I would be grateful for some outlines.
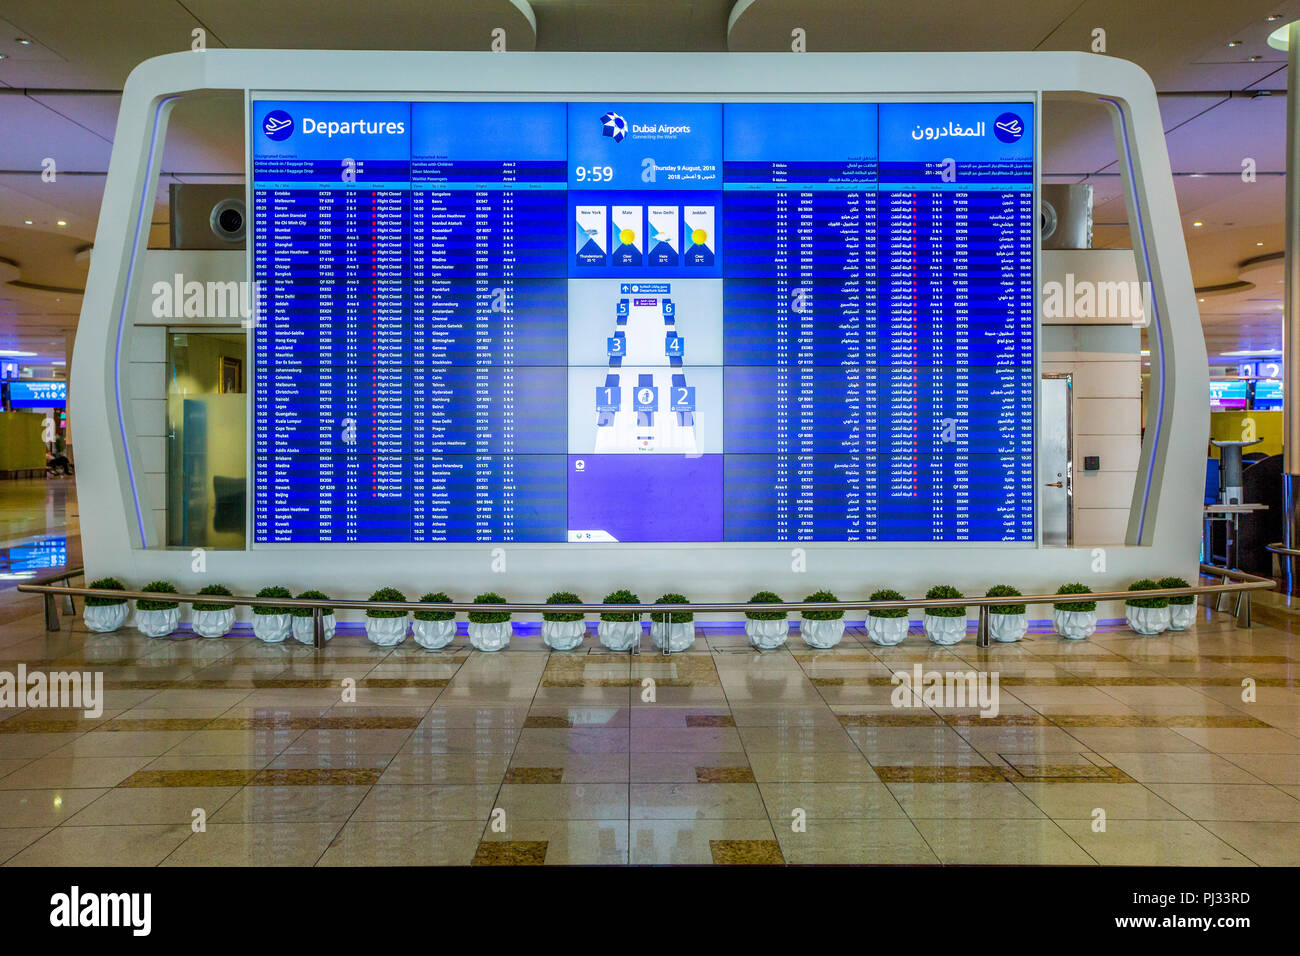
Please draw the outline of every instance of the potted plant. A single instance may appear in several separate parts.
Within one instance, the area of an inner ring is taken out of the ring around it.
[[[544,643],[554,650],[565,651],[580,647],[586,633],[585,616],[580,612],[543,612],[541,632]],[[551,594],[546,600],[546,604],[579,604],[583,603],[579,596],[571,592],[558,591]]]
[[[291,631],[291,608],[273,604],[256,604],[252,607],[254,635],[265,643],[280,643],[286,640]],[[284,599],[292,597],[290,590],[281,586],[267,586],[257,592],[256,597],[267,599]]]
[[[692,646],[696,638],[693,611],[672,611],[667,613],[651,612],[651,636],[654,646],[662,650],[667,649],[670,653],[684,651]],[[679,593],[670,592],[660,596],[654,603],[659,604],[689,604],[687,598]]]
[[[407,626],[407,612],[403,610],[368,609],[366,613],[366,632],[369,640],[379,646],[395,646],[405,641]],[[378,602],[406,602],[406,596],[400,591],[391,587],[383,587],[372,593],[368,600]]]
[[[892,646],[901,643],[907,635],[910,625],[907,608],[870,608],[866,620],[866,626],[870,639],[879,645]],[[869,601],[898,601],[905,600],[904,595],[893,589],[880,589],[870,594]]]
[[[1170,620],[1169,597],[1130,597],[1125,602],[1126,620],[1130,628],[1139,634],[1146,635],[1160,634],[1169,628]],[[1144,578],[1132,583],[1127,590],[1131,592],[1158,590],[1160,586],[1153,580]]]
[[[511,615],[508,611],[485,611],[468,611],[468,631],[471,645],[480,651],[491,652],[498,651],[508,646],[512,632]],[[473,603],[485,605],[504,604],[506,599],[493,592],[485,592],[475,597]]]
[[[599,619],[598,632],[601,643],[608,648],[615,651],[629,650],[635,644],[639,643],[642,631],[639,612],[602,612]],[[607,594],[603,600],[603,604],[640,604],[639,596],[628,590],[620,589]]]
[[[1096,600],[1081,600],[1057,602],[1053,603],[1053,621],[1056,632],[1062,637],[1072,640],[1081,640],[1090,636],[1096,630]],[[1092,593],[1091,587],[1081,583],[1067,583],[1058,588],[1057,595],[1079,595]]]
[[[164,637],[170,635],[179,624],[180,617],[179,602],[173,600],[141,598],[137,600],[136,607],[135,623],[138,630],[150,637]],[[142,588],[142,592],[162,594],[177,594],[177,589],[172,583],[160,580],[151,582]]]
[[[451,643],[456,634],[455,611],[447,609],[431,609],[418,609],[413,614],[412,635],[418,645],[427,649],[440,649]],[[451,598],[443,592],[432,592],[422,595],[419,600],[423,604],[450,604]]]
[[[235,624],[236,610],[233,605],[194,601],[192,605],[191,627],[195,633],[204,638],[223,638]],[[225,586],[218,584],[204,586],[199,590],[198,595],[232,596],[232,592]]]
[[[966,606],[939,606],[925,609],[924,618],[924,630],[933,643],[941,645],[954,645],[961,641],[967,631]],[[947,585],[938,585],[929,589],[926,594],[926,600],[965,597],[957,588]]]
[[[313,608],[307,607],[294,607],[291,613],[291,628],[293,637],[301,643],[311,645],[315,643],[314,637]],[[336,628],[336,618],[333,607],[323,607],[322,614],[323,639],[328,642],[334,636]],[[320,591],[312,589],[299,594],[297,599],[308,600],[327,600],[329,596]]]
[[[115,598],[103,596],[90,596],[85,599],[83,620],[88,630],[99,633],[107,633],[115,631],[124,624],[129,612],[129,607],[125,598]],[[118,580],[110,576],[93,581],[87,586],[91,589],[123,591],[126,587]]]
[[[1169,630],[1182,631],[1189,629],[1195,621],[1196,613],[1196,596],[1190,595],[1170,597],[1169,602],[1170,617]],[[1187,581],[1179,577],[1171,577],[1161,578],[1158,583],[1160,588],[1185,588],[1190,587]]]
[[[989,636],[994,640],[1005,643],[1020,641],[1027,634],[1028,623],[1025,605],[1008,603],[987,606]],[[1010,598],[1021,597],[1022,593],[1013,586],[1003,584],[990,587],[984,596]]]
[[[828,608],[805,609],[801,614],[800,634],[805,643],[815,648],[830,648],[836,646],[842,640],[844,629],[843,610]],[[838,602],[838,597],[830,591],[820,590],[809,595],[804,599],[806,603]]]
[[[781,610],[768,611],[746,611],[745,631],[751,644],[756,648],[764,650],[778,648],[788,640],[788,612]],[[784,602],[780,596],[770,591],[759,591],[752,596],[749,603],[754,604],[779,604]]]

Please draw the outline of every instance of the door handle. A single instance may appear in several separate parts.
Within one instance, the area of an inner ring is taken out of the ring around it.
[[[1045,483],[1045,487],[1064,488],[1064,481],[1057,481],[1050,483]]]

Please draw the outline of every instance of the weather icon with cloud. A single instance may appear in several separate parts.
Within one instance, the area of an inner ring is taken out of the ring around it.
[[[611,137],[616,142],[622,142],[628,131],[628,125],[626,120],[620,115],[614,112],[607,112],[601,118],[603,136]]]

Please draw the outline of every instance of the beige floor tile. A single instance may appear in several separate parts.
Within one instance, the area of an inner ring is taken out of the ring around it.
[[[934,756],[933,760],[928,758],[922,762],[941,763],[940,756],[951,756],[975,752],[971,744],[953,728],[945,725],[907,727],[883,726],[850,726],[845,729],[849,737],[869,760],[876,762],[881,753],[907,752]]]
[[[1217,755],[1204,752],[1190,753],[1134,753],[1103,750],[1099,753],[1103,759],[1121,770],[1140,783],[1254,784],[1263,782],[1235,763]]]
[[[494,807],[504,811],[507,824],[512,820],[614,820],[627,818],[628,798],[628,785],[624,783],[540,783],[522,784],[504,783],[495,798]]]
[[[520,732],[514,752],[516,759],[523,753],[530,756],[552,754],[606,754],[629,753],[631,730],[622,728],[604,729],[582,728],[567,729],[551,728],[526,728]]]
[[[733,720],[738,727],[763,726],[790,728],[812,728],[826,730],[833,730],[840,726],[838,719],[830,707],[824,704],[811,706],[753,705],[738,704],[731,709]]]
[[[1290,823],[1232,821],[1205,821],[1201,825],[1252,861],[1262,866],[1300,866],[1300,823]]]
[[[765,815],[765,808],[758,787],[753,783],[637,783],[631,785],[629,811],[632,821],[660,819],[752,819]]]
[[[316,865],[323,866],[467,866],[473,859],[484,830],[484,823],[467,821],[377,822],[351,820],[339,831]]]
[[[191,834],[190,825],[125,825],[86,827],[60,827],[53,830],[11,858],[5,866],[67,866],[90,867],[113,866],[153,866],[159,863]]]
[[[380,785],[439,784],[500,784],[511,757],[504,753],[485,753],[429,754],[398,753],[387,765],[379,781]]]
[[[776,841],[772,825],[764,815],[749,819],[638,819],[631,822],[629,830],[629,862],[634,865],[696,865],[713,863],[712,841],[728,840],[741,841]]]
[[[519,731],[514,729],[466,727],[439,727],[427,726],[417,728],[402,747],[401,753],[427,754],[442,753],[447,754],[496,753],[509,754],[514,750]]]
[[[333,785],[329,786],[253,786],[240,789],[216,813],[209,816],[209,821],[217,823],[263,823],[280,822],[303,823],[345,821],[352,815],[370,789],[366,786]]]
[[[1053,727],[1021,726],[993,727],[959,726],[957,730],[972,746],[984,753],[1033,753],[1076,752],[1092,748],[1081,745],[1080,740],[1064,730]]]
[[[875,782],[879,779],[868,761],[858,753],[820,752],[808,753],[783,751],[755,752],[748,755],[756,781],[762,782]]]
[[[489,826],[482,839],[488,842],[510,841],[546,842],[545,863],[551,865],[615,865],[626,864],[628,860],[628,820],[516,820],[509,823],[505,832],[493,832]]]
[[[1199,824],[1191,821],[1161,820],[1107,820],[1105,832],[1094,832],[1092,822],[1079,820],[1062,820],[1059,825],[1100,864],[1110,866],[1249,866],[1251,861]]]
[[[1150,790],[1196,820],[1300,822],[1300,801],[1279,789],[1268,785],[1226,784],[1150,783]]]
[[[1078,727],[1070,726],[1068,733],[1082,743],[1084,748],[1099,752],[1111,751],[1136,753],[1141,752],[1170,754],[1175,753],[1203,753],[1205,749],[1172,729],[1160,727]]]
[[[48,827],[6,827],[0,829],[0,865],[50,831]]]
[[[129,757],[42,757],[0,779],[0,790],[11,789],[90,788],[114,786],[150,762],[152,758],[145,756]]]
[[[98,731],[85,734],[51,752],[51,757],[120,756],[158,756],[168,751],[188,737],[192,731],[176,731],[116,732]]]
[[[897,800],[884,784],[863,782],[842,783],[804,782],[774,782],[758,784],[768,814],[776,826],[789,826],[797,811],[808,819],[839,819],[892,818],[901,819],[906,816]]]
[[[471,820],[486,822],[496,802],[498,785],[449,784],[445,785],[424,785],[374,786],[353,813],[352,819],[358,821],[402,821]]]
[[[0,758],[0,778],[29,763],[35,758],[19,757],[14,758]]]
[[[65,733],[0,733],[0,759],[33,759],[46,756],[58,749],[78,739],[82,735],[79,731]]]
[[[301,730],[284,728],[260,729],[248,730],[205,730],[194,732],[167,753],[178,755],[265,754],[276,755],[282,752],[302,734]]]
[[[1011,783],[958,783],[890,783],[886,785],[908,816],[914,819],[925,818],[962,819],[966,818],[1021,819],[1043,817],[1043,812]]]
[[[846,820],[822,818],[808,821],[804,832],[792,832],[789,826],[774,828],[786,861],[792,864],[817,864],[920,865],[939,864],[938,860],[914,825],[908,820]]]
[[[1081,782],[1061,783],[1015,783],[1016,787],[1052,819],[1092,820],[1096,809],[1104,810],[1107,820],[1139,819],[1144,820],[1176,819],[1181,820],[1187,818],[1183,813],[1142,785]]]
[[[1272,728],[1177,728],[1176,732],[1203,747],[1217,753],[1255,753],[1300,754],[1300,736]]]
[[[530,710],[527,705],[483,706],[468,703],[464,705],[444,705],[440,703],[435,705],[424,714],[419,728],[470,728],[486,730],[506,730],[515,731],[521,729]]]
[[[1225,753],[1220,756],[1245,770],[1263,782],[1281,786],[1300,786],[1300,755],[1282,754],[1237,754]]]
[[[168,824],[190,824],[195,820],[194,811],[200,809],[204,811],[205,819],[210,819],[239,791],[238,787],[150,787],[146,788],[125,788],[109,790],[66,822],[65,826],[94,826]]]
[[[743,749],[738,731],[733,727],[703,727],[678,729],[656,727],[652,728],[632,728],[630,732],[630,750],[638,753],[657,752],[737,751]]]
[[[1094,860],[1053,821],[1045,819],[992,820],[988,819],[968,820],[918,819],[913,822],[930,847],[944,864],[1024,865],[1030,864],[1067,865],[1091,865]]]
[[[844,729],[767,726],[739,727],[739,736],[746,751],[855,752],[858,746]]]
[[[396,754],[412,736],[412,729],[329,729],[307,730],[285,749],[283,753],[377,753]]]
[[[749,759],[743,750],[730,751],[667,751],[635,752],[629,755],[629,770],[627,779],[634,783],[701,783],[699,771],[703,768],[711,772],[722,768],[749,769]]]
[[[209,823],[205,832],[193,833],[162,862],[163,866],[250,867],[279,866],[311,866],[317,862],[343,825],[342,819],[330,822],[289,822]]]
[[[65,822],[108,790],[100,788],[74,789],[70,787],[44,790],[0,790],[0,828],[19,827],[53,827]]]

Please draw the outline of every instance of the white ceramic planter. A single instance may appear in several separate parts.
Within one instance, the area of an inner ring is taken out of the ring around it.
[[[1171,616],[1169,607],[1158,608],[1134,607],[1126,604],[1126,619],[1128,626],[1138,634],[1147,635],[1154,635],[1162,633],[1169,629]]]
[[[639,641],[642,633],[642,627],[639,620],[629,621],[601,621],[598,625],[598,633],[601,644],[613,651],[626,651]]]
[[[266,643],[282,643],[290,636],[292,626],[290,614],[260,614],[254,613],[253,618],[253,627],[255,636],[260,640]]]
[[[891,646],[901,643],[907,636],[910,626],[910,621],[908,617],[888,618],[868,616],[866,620],[866,629],[871,640],[878,645]]]
[[[655,647],[661,650],[665,647],[666,640],[669,652],[679,652],[687,650],[694,644],[696,637],[694,622],[673,622],[651,621],[651,638]]]
[[[478,650],[486,652],[493,652],[501,650],[508,646],[512,633],[512,625],[510,621],[495,623],[481,623],[469,622],[468,627],[468,634],[471,645]]]
[[[571,650],[581,646],[586,633],[586,620],[566,621],[549,621],[543,620],[541,628],[541,636],[546,645],[554,650],[563,651]]]
[[[411,627],[412,636],[417,644],[424,648],[434,650],[440,649],[450,644],[456,635],[456,622],[454,618],[446,620],[427,620],[413,619]]]
[[[314,638],[313,617],[292,616],[292,635],[298,642],[308,645],[314,645]],[[323,637],[325,641],[331,640],[335,633],[336,627],[336,616],[333,612],[322,615]]]
[[[192,612],[191,624],[192,630],[198,635],[205,638],[222,638],[230,631],[235,622],[236,613],[234,607],[227,607],[216,610],[196,610]]]
[[[385,617],[379,618],[367,616],[365,625],[368,639],[373,643],[379,646],[395,646],[400,644],[405,640],[408,621],[406,615],[399,617]]]
[[[958,644],[964,637],[967,630],[967,620],[964,613],[959,617],[947,617],[925,613],[924,618],[924,629],[927,636],[933,643],[946,646]]]
[[[170,635],[179,626],[180,618],[180,607],[157,610],[141,610],[137,607],[135,618],[135,625],[140,632],[150,637],[164,637]]]
[[[789,623],[787,618],[775,620],[758,620],[747,618],[745,622],[745,631],[752,645],[761,650],[775,649],[785,644],[788,639]]]
[[[1008,643],[1021,640],[1027,632],[1028,626],[1027,613],[1015,614],[1005,614],[989,613],[988,618],[988,631],[991,639],[999,642]]]
[[[803,617],[800,622],[800,635],[804,642],[810,646],[821,649],[832,648],[841,642],[844,631],[844,619],[822,620],[810,620]]]
[[[1189,604],[1169,605],[1170,617],[1169,630],[1182,631],[1189,629],[1194,624],[1196,617],[1196,606],[1194,602]]]
[[[119,604],[95,606],[84,606],[83,621],[88,630],[99,633],[108,633],[118,630],[125,622],[129,613],[129,606],[125,601]]]
[[[1053,608],[1053,623],[1057,634],[1064,638],[1072,640],[1084,640],[1096,631],[1096,611],[1064,611]]]

